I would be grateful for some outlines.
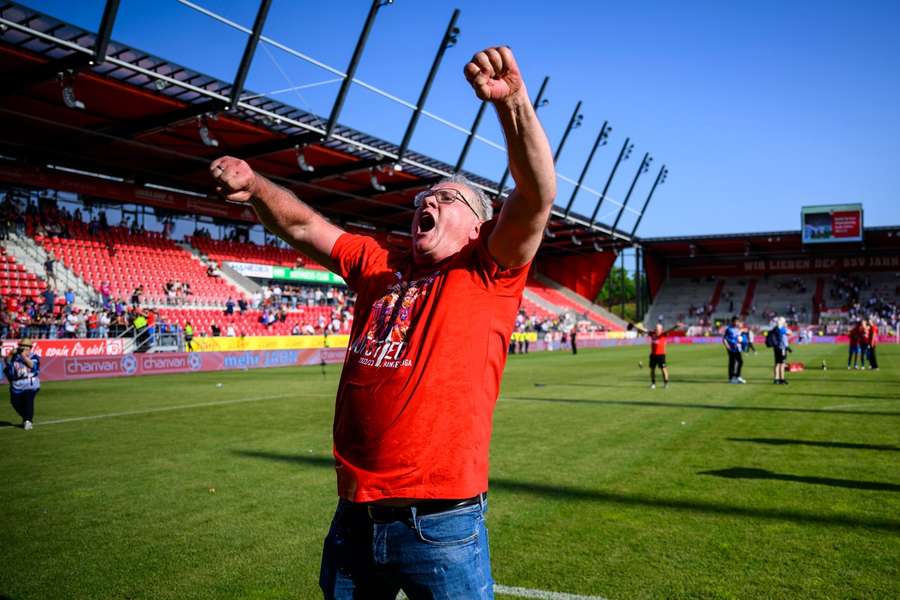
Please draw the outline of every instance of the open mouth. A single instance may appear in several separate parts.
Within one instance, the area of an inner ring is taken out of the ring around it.
[[[423,212],[419,218],[419,233],[426,233],[431,230],[435,227],[436,223],[435,219],[433,215],[427,212]]]

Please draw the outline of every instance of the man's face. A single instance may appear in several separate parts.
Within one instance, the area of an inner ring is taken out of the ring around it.
[[[439,202],[435,194],[428,195],[416,210],[412,224],[413,256],[416,264],[432,264],[440,262],[457,253],[472,240],[477,239],[480,231],[481,220],[466,203],[460,199],[460,195],[472,206],[476,206],[475,194],[465,185],[453,183],[441,183],[430,189],[434,191],[442,190],[457,200],[450,203]]]
[[[663,330],[663,325],[659,323],[658,322],[655,328],[655,331],[657,335],[661,335],[663,333],[664,329]]]

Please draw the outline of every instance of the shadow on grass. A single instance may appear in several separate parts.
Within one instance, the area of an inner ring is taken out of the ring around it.
[[[697,472],[701,475],[709,475],[731,479],[758,479],[784,481],[853,489],[880,491],[900,492],[900,485],[888,483],[821,477],[786,474],[755,468],[735,467],[728,469]]]
[[[891,445],[882,445],[859,443],[819,441],[773,438],[726,438],[728,441],[747,442],[770,445],[796,445],[829,448],[854,449],[884,451],[900,451],[900,447]]]
[[[900,521],[896,520],[835,514],[820,514],[787,509],[775,509],[739,506],[700,500],[669,499],[642,494],[630,494],[515,480],[501,477],[491,477],[490,490],[526,494],[552,500],[577,500],[622,506],[659,508],[730,517],[742,517],[799,523],[812,523],[830,526],[873,529],[891,532],[900,532]],[[232,450],[235,456],[261,459],[302,466],[333,469],[334,462],[331,457],[284,454],[251,450]]]
[[[0,421],[0,428],[17,428],[15,427],[21,428],[21,424],[15,424],[11,422],[3,420],[4,421]],[[5,598],[2,596],[0,596],[0,600],[2,600]]]
[[[825,409],[803,408],[756,406],[682,403],[672,402],[602,400],[562,398],[548,398],[513,396],[502,396],[500,400],[516,400],[555,403],[627,406],[684,409],[701,409],[731,411],[791,412],[798,413],[849,415],[884,416],[900,416],[900,412],[892,411],[859,411],[843,409]]]

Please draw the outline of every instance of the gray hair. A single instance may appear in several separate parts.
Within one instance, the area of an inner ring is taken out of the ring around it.
[[[452,183],[466,186],[474,193],[477,204],[476,208],[480,206],[482,215],[484,216],[484,221],[489,221],[493,216],[493,207],[491,201],[484,192],[466,177],[458,173],[455,173],[440,180],[438,184],[447,183]]]

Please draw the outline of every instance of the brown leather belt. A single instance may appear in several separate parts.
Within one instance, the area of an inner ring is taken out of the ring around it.
[[[486,492],[473,497],[459,500],[455,499],[449,500],[423,500],[410,506],[396,507],[375,504],[357,503],[350,503],[353,511],[364,511],[372,522],[385,523],[411,519],[414,511],[416,516],[430,515],[475,505],[482,503],[488,497]]]

